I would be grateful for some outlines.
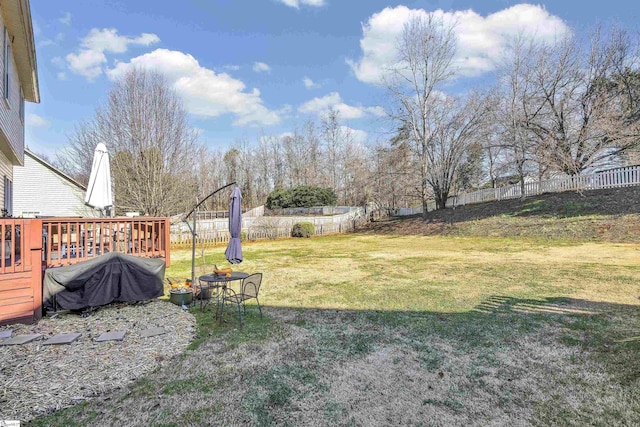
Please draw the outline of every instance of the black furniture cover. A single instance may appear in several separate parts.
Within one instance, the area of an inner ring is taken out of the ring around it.
[[[153,259],[136,257],[120,253],[112,252],[75,265],[46,269],[43,286],[43,303],[46,308],[53,308],[52,297],[55,296],[56,308],[75,310],[99,306],[115,302],[124,302],[143,301],[162,296],[164,292],[163,283],[166,265],[163,259]]]

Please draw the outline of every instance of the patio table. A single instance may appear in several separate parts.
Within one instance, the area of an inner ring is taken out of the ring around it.
[[[224,296],[228,294],[235,294],[235,291],[230,287],[229,283],[236,281],[241,281],[250,275],[244,272],[232,272],[228,278],[226,275],[220,275],[213,273],[198,277],[200,290],[200,307],[202,311],[207,303],[203,303],[205,299],[202,293],[203,290],[212,290],[216,291],[215,299],[217,299],[216,306],[216,317],[218,312],[218,306]],[[209,300],[215,298],[212,294]],[[207,284],[206,286],[201,285],[203,282]]]

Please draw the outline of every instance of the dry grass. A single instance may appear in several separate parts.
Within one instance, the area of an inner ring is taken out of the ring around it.
[[[245,244],[242,270],[265,272],[261,301],[266,315],[262,321],[251,306],[242,331],[231,316],[220,326],[206,313],[197,313],[200,336],[179,362],[149,375],[130,389],[114,393],[109,404],[92,401],[38,421],[35,425],[368,425],[632,425],[640,423],[640,362],[636,362],[640,346],[638,325],[640,244],[587,243],[515,238],[464,238],[359,234],[354,235]],[[173,253],[170,275],[187,277],[191,265],[188,251]],[[205,263],[223,264],[223,247],[209,250]]]

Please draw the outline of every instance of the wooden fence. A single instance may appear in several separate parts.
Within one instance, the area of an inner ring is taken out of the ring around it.
[[[561,177],[543,181],[526,182],[524,188],[524,197],[552,192],[580,191],[623,187],[640,185],[640,166],[620,168],[589,174]],[[497,188],[490,188],[452,196],[447,200],[447,207],[452,207],[470,204],[518,198],[522,197],[522,190],[519,183]],[[422,207],[416,208],[402,208],[396,213],[401,216],[422,213]]]
[[[243,240],[253,241],[262,240],[272,240],[280,238],[291,238],[292,226],[282,227],[263,227],[251,227],[242,231],[242,236]],[[358,227],[365,219],[362,217],[346,220],[339,223],[320,224],[315,226],[315,235],[321,235],[341,233],[352,231]],[[209,246],[214,246],[220,244],[226,245],[230,239],[230,234],[228,230],[204,230],[198,232],[197,242],[202,245]],[[183,232],[180,233],[172,232],[170,238],[171,245],[180,246],[192,244],[192,234]]]

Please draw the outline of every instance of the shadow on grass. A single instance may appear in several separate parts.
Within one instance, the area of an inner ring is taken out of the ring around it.
[[[362,368],[377,352],[391,348],[405,349],[394,357],[393,370],[403,371],[407,352],[416,357],[421,380],[463,374],[466,388],[439,389],[421,399],[421,406],[453,418],[455,422],[472,422],[488,415],[467,402],[479,389],[490,403],[508,415],[513,408],[523,407],[535,415],[528,422],[547,424],[603,424],[636,422],[640,413],[637,401],[623,414],[607,400],[599,401],[600,407],[568,403],[550,391],[546,400],[534,404],[523,398],[515,384],[526,379],[529,374],[526,369],[516,372],[513,365],[504,365],[500,355],[517,352],[522,338],[552,329],[560,334],[554,338],[567,347],[577,346],[586,357],[601,364],[619,386],[633,394],[639,383],[640,363],[637,357],[640,345],[638,327],[639,307],[566,298],[525,299],[496,295],[488,298],[472,310],[464,312],[344,310],[266,306],[262,320],[254,306],[249,306],[241,329],[235,313],[229,312],[221,324],[210,311],[193,310],[198,322],[198,336],[182,359],[187,366],[193,358],[226,357],[245,343],[250,346],[240,354],[272,354],[261,350],[269,343],[278,343],[279,356],[253,367],[250,373],[221,371],[212,364],[212,370],[194,373],[175,371],[156,372],[138,381],[118,401],[118,411],[97,401],[75,406],[34,421],[29,425],[85,425],[95,421],[98,413],[104,423],[119,421],[119,412],[135,411],[143,404],[150,408],[144,419],[153,420],[156,425],[227,425],[235,423],[265,425],[308,423],[351,425],[363,424],[354,405],[377,394],[392,393],[387,390],[365,390],[360,396],[336,398],[336,390],[349,381],[349,370],[340,378],[340,367],[353,365]],[[426,409],[404,408],[375,400],[400,423],[411,422],[430,413]],[[199,402],[216,402],[198,413],[194,408],[181,409],[162,397],[168,395],[184,395]],[[505,384],[492,388],[483,381],[491,371],[496,371]],[[306,341],[298,346],[286,337],[298,332]],[[470,359],[467,366],[451,366],[456,357]],[[221,396],[236,395],[236,401],[225,401]],[[131,420],[131,425],[143,425],[143,421]],[[384,377],[390,373],[377,371],[377,376]],[[224,418],[232,413],[238,413],[237,418]],[[590,395],[602,390],[588,389]],[[302,407],[310,410],[301,416]],[[557,378],[560,385],[567,379]]]

